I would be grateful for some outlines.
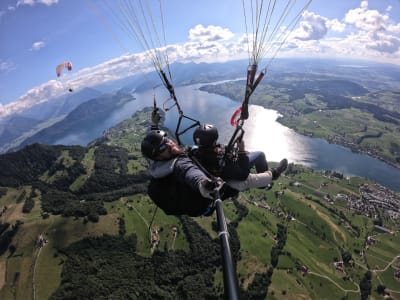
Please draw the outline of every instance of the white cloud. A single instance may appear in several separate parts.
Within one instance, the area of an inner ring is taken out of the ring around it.
[[[45,45],[46,44],[42,41],[37,41],[39,42],[34,42],[32,45],[31,50],[36,51],[37,51],[44,47]]]
[[[334,19],[332,20],[327,20],[327,27],[333,31],[338,32],[343,32],[345,29],[346,26],[343,22],[342,24],[338,19]]]
[[[59,0],[38,0],[37,3],[41,3],[46,5],[49,6],[53,4],[57,4]]]
[[[353,47],[356,45],[361,48],[374,51],[376,56],[380,53],[385,54],[394,54],[398,53],[400,56],[400,23],[394,25],[389,15],[381,13],[376,10],[372,10],[368,9],[368,2],[364,0],[359,8],[349,10],[344,19],[346,23],[354,26],[357,31],[353,32],[353,36],[357,37],[358,41],[363,41],[363,44],[357,43],[350,44],[349,46]],[[386,14],[392,10],[390,6],[386,10]],[[370,53],[370,55],[374,55],[374,53]]]
[[[369,43],[365,45],[369,49],[371,49],[379,52],[392,53],[396,53],[400,48],[400,39],[391,35],[381,34],[379,34],[379,33],[375,35],[376,38],[371,39]]]
[[[17,2],[17,6],[25,5],[29,5],[32,6],[36,4],[43,4],[49,6],[53,5],[58,3],[58,0],[18,0]]]
[[[322,38],[327,34],[328,30],[327,21],[328,19],[318,15],[312,12],[308,12],[306,11],[303,16],[303,21],[300,22],[300,28],[293,32],[293,37],[302,40],[318,40]]]
[[[338,32],[342,32],[345,28],[345,24],[341,23],[340,21],[336,19],[330,20],[324,17],[308,11],[303,12],[303,18],[300,24],[298,29],[294,30],[292,37],[297,39],[306,41],[307,40],[318,40],[324,38],[327,34],[329,29],[330,30]]]
[[[229,29],[220,27],[221,26],[216,26],[210,25],[206,27],[200,24],[199,24],[194,27],[195,28],[190,29],[189,34],[189,39],[192,41],[199,41],[206,42],[206,41],[210,42],[214,41],[227,40],[233,37],[233,34]]]
[[[15,11],[16,7],[15,9],[15,6],[10,5],[6,8],[8,9],[4,9],[0,10],[0,22],[4,16],[9,12],[7,11]]]
[[[368,10],[368,1],[364,1],[361,3],[361,7],[355,9],[349,10],[344,19],[346,23],[354,25],[357,29],[365,31],[374,31],[374,32],[378,31],[385,30],[389,17],[390,16],[382,14],[376,10]]]
[[[368,1],[361,1],[360,7],[349,10],[344,16],[343,20],[333,19],[329,19],[311,12],[305,12],[298,28],[294,32],[291,38],[285,46],[280,50],[280,55],[301,55],[308,56],[311,54],[315,56],[336,57],[359,58],[392,63],[400,60],[400,23],[394,23],[389,14],[391,10],[390,6],[382,12],[368,8]]]
[[[47,102],[56,92],[62,90],[63,86],[61,82],[55,80],[51,80],[30,90],[14,102],[5,105],[4,104],[0,113],[0,117],[4,117],[20,111],[22,111],[35,105],[40,103]]]
[[[390,32],[394,33],[395,34],[400,34],[400,23],[393,25],[391,24],[387,26],[387,30]]]
[[[0,73],[7,73],[12,70],[16,68],[15,67],[14,63],[13,63],[9,61],[5,61],[1,59],[0,60]]]
[[[25,5],[29,5],[31,6],[35,4],[35,1],[33,0],[20,0],[18,1],[17,2],[17,6]]]
[[[15,5],[8,5],[6,10],[0,10],[0,22],[6,13],[15,11],[18,7],[23,6],[33,6],[38,4],[42,4],[48,6],[50,6],[59,2],[59,0],[18,0]]]

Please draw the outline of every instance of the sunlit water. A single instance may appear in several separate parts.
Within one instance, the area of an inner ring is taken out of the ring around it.
[[[244,126],[245,134],[244,138],[247,150],[260,150],[264,151],[269,161],[279,161],[283,158],[287,158],[291,162],[301,164],[319,170],[335,170],[347,176],[362,176],[373,180],[394,190],[400,190],[400,170],[371,157],[353,153],[349,149],[336,145],[330,144],[321,139],[316,139],[303,136],[277,122],[278,112],[266,109],[259,106],[250,106],[249,110],[250,116]],[[228,142],[235,128],[230,125],[230,119],[233,113],[241,104],[225,97],[197,90],[201,84],[176,88],[176,94],[184,114],[203,123],[212,123],[219,129],[220,141],[224,143]],[[129,117],[136,111],[153,104],[153,91],[135,94],[136,100],[128,103],[120,110],[113,113],[104,123],[101,131],[112,126]],[[165,125],[174,133],[178,118],[177,108],[173,108],[166,113]],[[190,131],[181,138],[185,144],[192,144],[192,131]],[[156,93],[157,102],[160,107],[167,98],[166,94]],[[190,123],[183,122],[184,127]]]

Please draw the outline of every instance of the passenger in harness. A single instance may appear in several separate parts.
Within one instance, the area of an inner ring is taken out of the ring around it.
[[[212,175],[220,177],[225,181],[231,180],[240,181],[244,181],[244,189],[249,187],[268,188],[272,187],[272,181],[277,179],[286,169],[288,164],[287,159],[282,159],[278,166],[268,171],[268,164],[264,153],[260,151],[249,152],[245,151],[244,141],[242,139],[238,144],[238,150],[236,158],[231,153],[227,153],[227,147],[217,142],[219,136],[217,128],[209,124],[204,124],[197,127],[193,134],[193,139],[196,146],[192,149],[191,153]],[[257,173],[257,177],[249,171],[254,167]],[[238,183],[235,187],[240,191],[243,190]],[[261,181],[264,185],[260,186]]]

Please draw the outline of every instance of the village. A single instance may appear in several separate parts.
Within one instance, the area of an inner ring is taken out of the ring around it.
[[[338,194],[335,199],[340,199],[347,200],[349,209],[355,212],[355,213],[364,215],[368,217],[377,219],[380,215],[380,213],[384,213],[382,217],[389,218],[393,220],[400,220],[400,196],[392,191],[380,185],[376,184],[373,185],[369,184],[362,184],[359,189],[359,196],[350,196],[342,194]]]

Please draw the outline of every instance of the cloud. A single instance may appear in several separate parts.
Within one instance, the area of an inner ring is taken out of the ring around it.
[[[305,12],[303,16],[303,21],[300,22],[300,28],[293,33],[294,38],[301,40],[317,40],[323,38],[326,34],[328,32],[327,19],[316,14],[312,12]]]
[[[18,0],[17,3],[17,8],[18,6],[27,5],[32,6],[36,4],[43,4],[47,6],[50,6],[54,4],[57,4],[59,0]]]
[[[380,52],[391,53],[389,54],[396,53],[400,48],[400,39],[396,37],[390,35],[382,34],[377,34],[375,38],[370,41],[366,46],[369,50],[370,49]]]
[[[192,41],[199,41],[206,42],[206,41],[210,42],[214,41],[227,40],[233,37],[234,36],[232,32],[228,29],[217,26],[210,25],[206,27],[200,24],[199,24],[194,27],[195,28],[190,29],[189,34],[189,39]]]
[[[5,10],[0,10],[0,22],[4,16],[9,12],[11,12],[15,11],[18,7],[23,6],[33,6],[37,4],[42,4],[48,6],[50,6],[59,2],[59,0],[18,0],[16,4],[14,5],[8,5],[7,9]]]
[[[328,28],[335,32],[343,32],[345,29],[346,26],[343,22],[342,24],[338,19],[335,19],[331,20],[327,20],[327,24],[326,22]]]
[[[45,46],[45,43],[42,41],[37,41],[39,42],[34,42],[32,45],[31,49],[29,49],[33,51],[37,51],[39,50]]]
[[[364,40],[364,45],[358,45],[361,47],[378,52],[392,54],[400,52],[400,23],[396,24],[395,25],[388,14],[392,9],[390,5],[385,10],[387,14],[383,14],[376,10],[372,10],[368,9],[368,1],[362,1],[360,7],[355,9],[349,10],[345,17],[345,22],[355,27],[359,31],[353,34],[359,38],[359,40]]]
[[[368,10],[368,1],[364,1],[361,3],[361,7],[354,9],[349,10],[345,16],[345,22],[354,25],[358,29],[365,31],[374,32],[385,30],[390,16],[382,14],[376,10]]]
[[[300,24],[298,29],[293,32],[293,38],[305,41],[310,40],[318,40],[324,38],[327,34],[329,29],[333,31],[341,32],[345,29],[345,24],[341,23],[338,19],[329,20],[329,19],[306,10],[303,14],[303,18]]]
[[[10,71],[15,69],[15,67],[14,63],[13,63],[9,61],[5,61],[1,59],[0,60],[0,73],[8,73]]]
[[[368,1],[362,1],[359,7],[351,9],[344,15],[342,20],[327,18],[308,11],[304,13],[298,29],[294,31],[292,36],[280,52],[280,54],[291,55],[302,55],[306,56],[311,53],[316,56],[359,58],[389,62],[400,61],[400,23],[395,23],[389,14],[393,9],[389,6],[382,11],[372,10],[368,8]]]
[[[0,118],[10,115],[14,113],[22,111],[35,105],[41,103],[46,102],[58,91],[64,88],[61,82],[55,80],[51,80],[30,90],[16,101],[2,106],[2,108],[0,111]]]
[[[387,30],[390,32],[397,34],[400,34],[400,23],[396,24],[393,25],[391,24],[387,26]]]

